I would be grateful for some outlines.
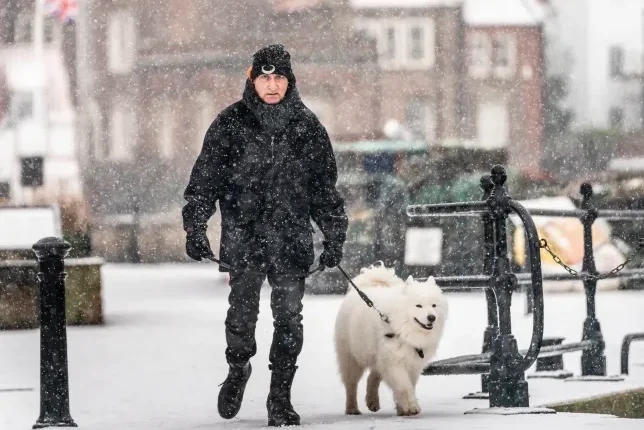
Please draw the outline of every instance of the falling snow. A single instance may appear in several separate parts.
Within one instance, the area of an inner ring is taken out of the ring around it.
[[[266,426],[266,399],[271,375],[267,367],[273,332],[269,287],[261,289],[254,370],[240,415],[226,423],[217,414],[218,385],[226,378],[225,333],[231,267],[302,274],[317,270],[275,305],[283,355],[277,360],[290,365],[303,341],[292,398],[304,426],[312,428],[527,428],[559,427],[636,428],[639,423],[595,414],[501,417],[462,414],[487,402],[460,399],[480,386],[478,376],[423,377],[418,388],[422,414],[415,418],[397,418],[391,399],[377,415],[343,416],[344,394],[336,369],[331,326],[347,284],[337,268],[316,272],[320,265],[340,266],[352,275],[379,260],[404,277],[479,275],[483,270],[483,232],[479,217],[410,219],[405,212],[409,205],[481,200],[481,177],[497,164],[506,167],[508,194],[527,205],[570,210],[581,205],[580,185],[592,184],[592,204],[599,209],[644,210],[644,0],[613,1],[597,0],[7,0],[0,2],[0,429],[15,430],[33,425],[39,410],[38,282],[32,245],[43,237],[56,236],[69,242],[67,291],[71,412],[82,429],[172,429],[253,428]],[[619,347],[624,334],[644,331],[642,280],[600,280],[597,311],[602,325],[610,374],[618,373]],[[453,312],[437,359],[480,352],[486,319],[483,296],[471,291],[449,295]],[[625,382],[588,383],[530,380],[531,402],[534,406],[644,386],[642,343],[632,346],[632,373]],[[546,283],[545,334],[579,340],[585,309],[582,281]],[[599,272],[608,272],[632,254],[644,234],[644,218],[595,222],[592,246]],[[583,235],[579,221],[540,218],[538,232],[572,268],[583,270]],[[233,330],[243,331],[245,353],[251,350],[255,299],[244,296],[232,305],[239,311]],[[521,289],[512,303],[513,329],[521,348],[527,347],[531,328]],[[514,271],[524,270],[523,228],[513,219],[508,223],[509,257]],[[541,254],[543,273],[562,273],[562,267],[545,251]],[[278,43],[290,54],[279,53],[256,61],[252,54]],[[579,373],[578,353],[566,356],[566,368]],[[303,339],[299,334],[299,297],[303,293]],[[627,269],[642,267],[644,257],[636,252]],[[256,76],[274,80],[261,91]]]

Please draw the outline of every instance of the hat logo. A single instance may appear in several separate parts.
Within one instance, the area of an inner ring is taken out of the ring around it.
[[[274,65],[270,65],[268,66],[262,66],[262,68],[261,69],[264,74],[270,74],[274,73],[276,69]]]

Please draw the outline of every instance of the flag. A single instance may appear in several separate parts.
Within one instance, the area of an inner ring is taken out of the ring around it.
[[[78,12],[78,5],[76,0],[44,0],[44,10],[46,15],[54,17],[59,21],[65,23],[73,22]]]

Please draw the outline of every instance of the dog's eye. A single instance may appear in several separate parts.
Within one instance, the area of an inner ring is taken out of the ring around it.
[[[418,308],[422,308],[422,305],[421,304],[417,304],[416,307]]]
[[[432,306],[434,309],[437,305],[436,304],[432,304]]]

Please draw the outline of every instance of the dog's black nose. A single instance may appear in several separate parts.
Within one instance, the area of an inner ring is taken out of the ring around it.
[[[434,315],[428,315],[427,320],[431,323],[435,322],[436,318],[436,316]]]

